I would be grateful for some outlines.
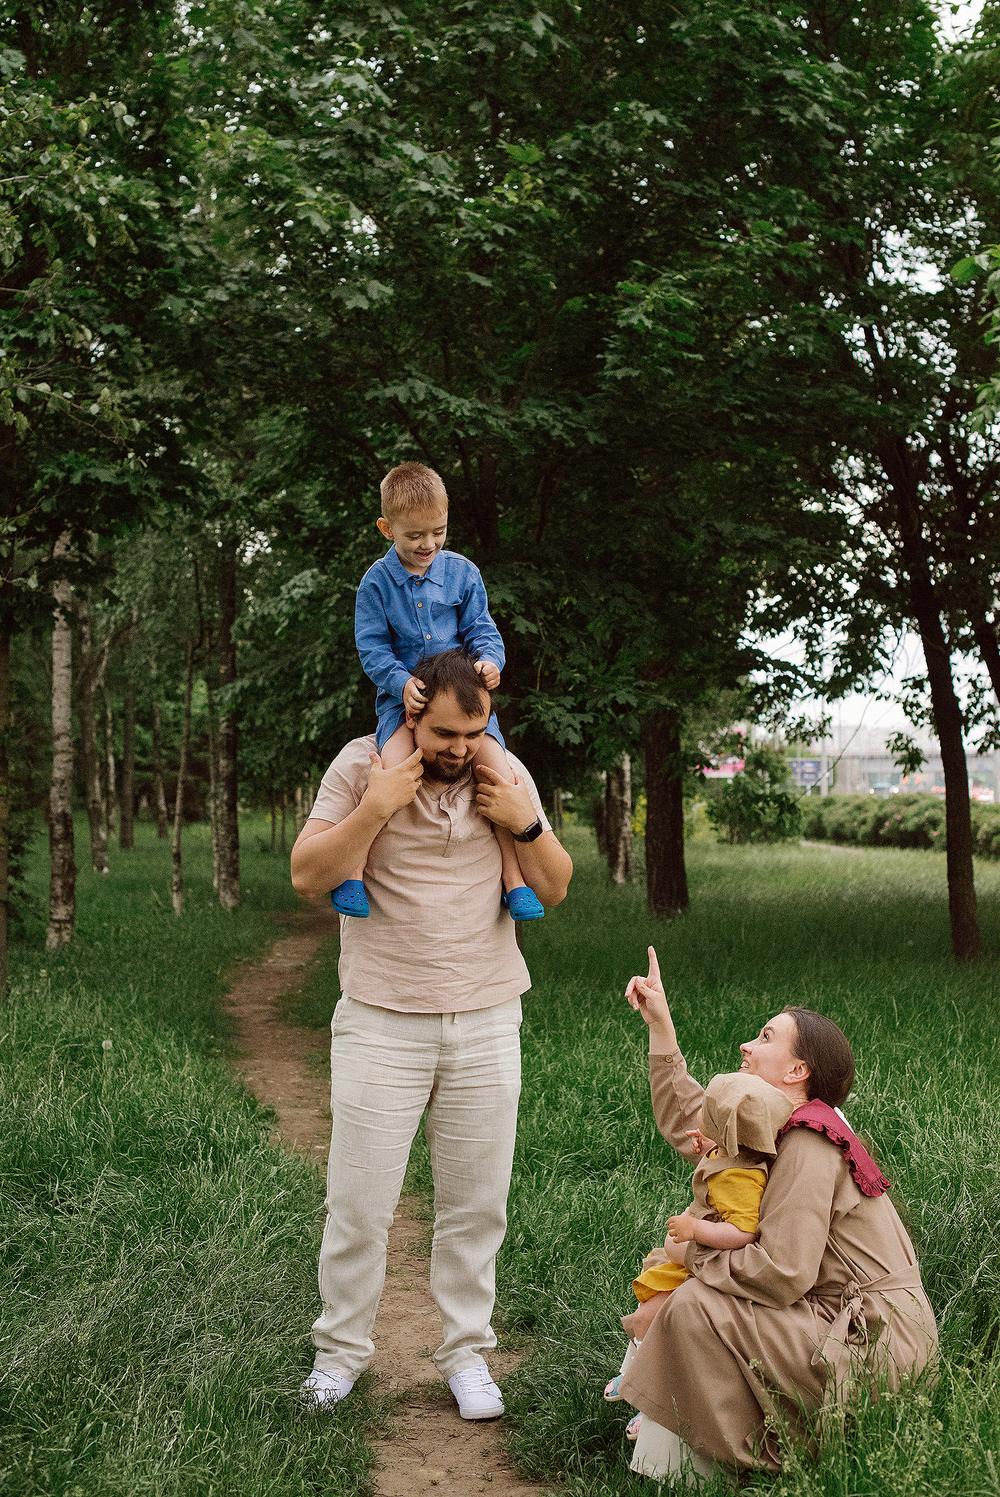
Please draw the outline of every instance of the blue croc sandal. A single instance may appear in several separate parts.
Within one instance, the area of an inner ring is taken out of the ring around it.
[[[545,910],[532,889],[527,886],[520,886],[503,895],[502,902],[514,921],[530,921],[544,918]]]
[[[361,918],[368,918],[370,909],[364,884],[361,880],[351,879],[342,883],[330,892],[330,900],[333,907],[339,914]]]

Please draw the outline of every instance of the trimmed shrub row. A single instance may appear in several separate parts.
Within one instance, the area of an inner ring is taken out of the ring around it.
[[[807,797],[801,803],[803,837],[857,845],[945,850],[945,806],[942,798],[929,795],[901,794],[883,798],[872,796],[851,796]],[[1000,860],[1000,806],[972,804],[972,826],[975,852],[978,856]]]

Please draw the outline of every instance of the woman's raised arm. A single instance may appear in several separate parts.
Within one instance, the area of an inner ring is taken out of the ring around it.
[[[631,1007],[641,1014],[648,1027],[650,1083],[653,1112],[659,1130],[667,1143],[686,1158],[695,1159],[699,1155],[688,1133],[700,1124],[703,1089],[688,1073],[677,1043],[676,1033],[662,981],[655,948],[648,946],[648,974],[632,976],[624,993]]]
[[[650,1052],[673,1053],[678,1050],[676,1033],[661,979],[657,955],[651,944],[647,949],[648,959],[648,972],[646,976],[634,975],[626,985],[625,996],[631,1007],[640,1013],[649,1028]]]

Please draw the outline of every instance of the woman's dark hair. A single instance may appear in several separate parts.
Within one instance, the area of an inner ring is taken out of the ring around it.
[[[824,1016],[808,1008],[788,1006],[783,1010],[793,1017],[798,1037],[797,1048],[798,1057],[808,1065],[810,1074],[807,1085],[810,1100],[820,1100],[832,1107],[840,1106],[850,1091],[855,1076],[855,1063],[851,1046],[839,1026]]]
[[[477,716],[485,710],[489,711],[491,696],[475,666],[475,662],[471,654],[461,648],[421,658],[412,674],[424,682],[423,693],[429,705],[438,694],[447,691],[452,692],[461,711],[468,716]]]

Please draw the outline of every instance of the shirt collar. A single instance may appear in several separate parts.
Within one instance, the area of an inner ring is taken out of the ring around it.
[[[383,560],[393,580],[400,585],[416,579],[416,574],[409,573],[402,563],[395,546],[391,546]],[[444,552],[439,550],[423,575],[423,579],[434,582],[438,586],[443,586]]]

